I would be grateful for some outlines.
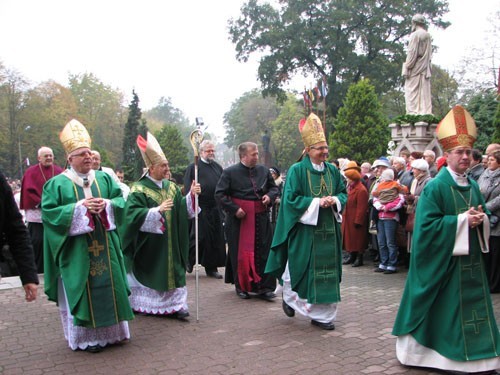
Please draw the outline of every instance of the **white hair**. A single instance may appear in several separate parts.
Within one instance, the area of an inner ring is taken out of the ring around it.
[[[396,156],[392,158],[392,162],[394,163],[398,163],[402,165],[406,165],[406,162],[404,158],[402,157]]]
[[[43,153],[47,152],[51,152],[49,153],[53,154],[53,150],[51,148],[44,146],[42,146],[42,147],[38,149],[38,157],[41,157]]]
[[[435,159],[436,155],[434,151],[430,150],[426,150],[423,152],[423,156],[428,156],[432,157],[433,161]]]
[[[204,151],[206,147],[211,146],[215,146],[214,142],[211,142],[213,141],[206,139],[208,140],[204,140],[200,143],[199,148],[200,151]]]

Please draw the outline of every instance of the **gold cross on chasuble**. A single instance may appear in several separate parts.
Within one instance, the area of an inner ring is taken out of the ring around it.
[[[316,273],[316,276],[323,279],[323,282],[327,282],[328,278],[329,277],[333,277],[335,274],[335,272],[327,269],[327,267],[325,264],[322,271]]]
[[[93,253],[94,256],[97,257],[99,256],[100,252],[104,250],[104,246],[99,244],[97,240],[93,240],[92,243],[92,245],[88,247],[88,251],[92,253]]]
[[[468,264],[462,265],[462,271],[466,271],[470,272],[470,277],[473,278],[475,277],[474,272],[475,268],[479,269],[481,264],[479,263],[481,262],[475,262],[472,256],[470,264]]]
[[[315,233],[322,235],[322,239],[325,240],[326,240],[328,235],[331,235],[335,233],[332,227],[329,231],[327,228],[326,223],[323,223],[322,227],[319,229],[315,230]]]
[[[487,323],[487,319],[478,317],[478,314],[476,310],[473,310],[472,313],[472,319],[470,320],[464,321],[465,325],[472,325],[474,328],[474,333],[477,334],[479,333],[479,325]]]

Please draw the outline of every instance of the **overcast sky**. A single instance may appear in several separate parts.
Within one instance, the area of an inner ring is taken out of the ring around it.
[[[171,97],[173,105],[181,110],[194,122],[194,117],[203,117],[211,132],[222,135],[223,114],[229,110],[231,103],[248,90],[260,87],[256,79],[256,60],[245,63],[236,62],[234,48],[228,38],[227,21],[230,17],[237,17],[243,0],[185,0],[181,1],[161,0],[143,0],[139,2],[130,0],[0,0],[0,59],[7,68],[15,69],[34,84],[52,79],[67,86],[68,74],[93,73],[105,84],[123,91],[129,103],[133,88],[139,94],[141,109],[146,110],[156,105],[161,97]],[[469,47],[480,44],[484,40],[488,17],[500,9],[500,0],[450,0],[450,12],[444,19],[453,23],[446,31],[430,31],[439,49],[432,62],[450,70],[466,54]],[[300,88],[311,83],[299,80]]]

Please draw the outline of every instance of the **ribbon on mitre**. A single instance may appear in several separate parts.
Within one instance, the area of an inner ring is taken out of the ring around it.
[[[303,128],[306,122],[306,118],[302,118],[299,122],[298,126],[299,128],[299,132],[302,133]]]
[[[146,140],[140,135],[138,135],[137,138],[136,142],[141,151],[145,152],[147,147],[147,140]]]

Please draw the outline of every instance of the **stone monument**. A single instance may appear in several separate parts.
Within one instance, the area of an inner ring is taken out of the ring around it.
[[[431,91],[431,69],[432,47],[432,41],[431,36],[426,29],[426,22],[424,17],[417,13],[412,19],[412,31],[409,42],[406,61],[403,63],[402,74],[405,80],[405,101],[407,114],[421,115],[432,114]]]

